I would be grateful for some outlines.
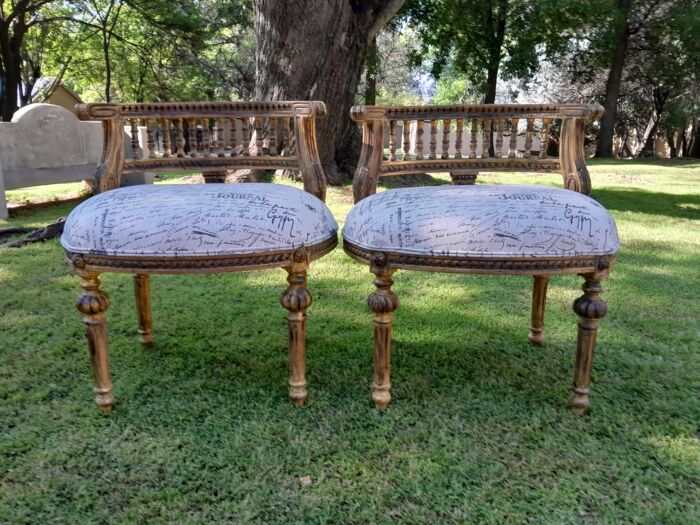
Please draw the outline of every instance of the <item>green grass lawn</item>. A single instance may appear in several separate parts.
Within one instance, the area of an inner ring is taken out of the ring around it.
[[[309,286],[315,301],[309,311],[307,365],[310,398],[307,407],[297,410],[287,399],[287,340],[285,312],[278,302],[286,283],[284,270],[233,274],[152,277],[155,347],[146,350],[138,344],[132,285],[128,275],[106,274],[102,282],[112,301],[107,314],[116,407],[110,414],[99,413],[94,404],[84,328],[73,302],[80,291],[57,240],[16,250],[0,248],[0,523],[531,523],[572,524],[625,523],[690,525],[700,523],[700,162],[591,162],[593,196],[612,211],[618,224],[623,249],[604,288],[610,314],[602,321],[594,367],[591,412],[580,418],[566,408],[572,376],[576,333],[572,302],[581,293],[579,276],[553,277],[550,286],[544,347],[534,349],[527,340],[531,278],[396,272],[394,289],[403,303],[395,315],[392,406],[382,413],[371,405],[372,325],[365,297],[374,289],[368,269],[346,257],[340,248],[311,266]],[[59,205],[12,219],[0,225],[41,225],[68,214],[73,205]],[[562,186],[557,175],[497,175],[480,176],[479,183],[529,182]],[[329,188],[328,204],[341,224],[351,206],[351,188]],[[298,481],[309,475],[310,486]]]

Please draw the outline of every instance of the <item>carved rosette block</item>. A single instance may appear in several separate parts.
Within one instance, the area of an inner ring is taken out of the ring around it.
[[[528,338],[534,346],[541,346],[544,341],[544,317],[546,301],[546,297],[549,277],[543,276],[534,276],[531,316],[531,323]]]
[[[575,413],[583,414],[590,406],[589,396],[592,364],[598,326],[598,319],[604,318],[607,313],[607,304],[600,296],[602,292],[601,280],[606,276],[610,264],[608,257],[602,257],[599,265],[600,271],[588,274],[582,274],[585,280],[582,289],[584,294],[573,302],[573,310],[579,316],[577,345],[573,387],[573,394],[570,400],[570,406]]]
[[[281,297],[280,302],[283,307],[289,311],[287,318],[289,335],[289,366],[290,370],[289,389],[289,396],[296,406],[300,406],[304,404],[307,398],[305,371],[306,310],[312,303],[312,297],[307,288],[308,255],[306,249],[300,248],[294,252],[292,264],[285,269],[288,273],[287,281],[289,285]]]
[[[451,181],[453,185],[475,185],[478,174],[478,171],[474,170],[469,170],[467,171],[460,171],[450,172]]]
[[[109,299],[106,293],[99,289],[100,281],[96,272],[85,272],[80,275],[80,284],[84,291],[79,296],[76,303],[76,307],[84,316],[89,351],[92,365],[95,400],[99,408],[103,410],[110,410],[114,401],[114,397],[112,393],[112,385],[109,367],[106,326],[104,314],[109,305]]]
[[[377,289],[368,296],[368,306],[373,313],[374,333],[374,374],[372,386],[372,397],[377,408],[385,408],[391,401],[390,364],[392,329],[392,314],[399,306],[398,296],[390,289],[394,281],[390,278],[396,270],[389,267],[387,255],[383,253],[377,253],[372,256],[371,271],[375,276],[374,283]]]

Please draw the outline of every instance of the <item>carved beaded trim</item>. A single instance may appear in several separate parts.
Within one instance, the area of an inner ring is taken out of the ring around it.
[[[422,256],[389,252],[381,252],[388,258],[388,265],[394,267],[405,267],[417,269],[445,268],[445,269],[469,271],[492,271],[497,274],[510,271],[514,273],[526,273],[530,271],[562,271],[568,273],[579,271],[590,271],[597,267],[600,256],[541,259],[497,259],[439,256]],[[366,250],[344,240],[343,248],[349,255],[370,265],[377,252]]]
[[[229,157],[175,158],[132,160],[124,160],[124,172],[162,169],[185,170],[200,168],[245,167],[249,168],[300,169],[299,159],[295,156],[256,157],[248,156],[233,156]]]
[[[81,270],[89,270],[93,268],[108,268],[119,272],[144,271],[169,271],[186,273],[196,271],[216,270],[221,271],[241,271],[247,268],[256,268],[261,266],[282,267],[289,265],[294,259],[294,255],[299,249],[280,252],[240,256],[184,257],[171,256],[140,258],[136,257],[116,257],[103,255],[81,254],[65,251],[66,256],[75,268]],[[338,241],[337,235],[322,242],[314,245],[304,247],[309,261],[316,259],[329,252],[337,245]]]
[[[412,161],[408,162],[382,161],[381,168],[381,175],[418,172],[428,170],[448,170],[471,169],[485,171],[489,170],[502,171],[515,170],[558,171],[562,168],[559,160],[551,160],[501,159],[494,158],[490,159],[463,159]]]

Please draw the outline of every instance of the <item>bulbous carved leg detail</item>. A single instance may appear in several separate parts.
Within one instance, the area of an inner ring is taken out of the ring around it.
[[[76,307],[84,316],[90,356],[92,365],[94,390],[96,395],[95,400],[99,408],[103,410],[110,410],[114,401],[109,366],[106,326],[104,314],[109,305],[108,295],[99,289],[100,281],[96,272],[86,272],[80,276],[80,283],[84,291],[77,299]]]
[[[396,270],[388,267],[386,254],[376,254],[372,262],[371,271],[375,276],[374,283],[377,289],[368,296],[368,306],[373,313],[374,333],[374,374],[372,386],[372,397],[377,407],[382,409],[391,402],[390,361],[392,330],[392,312],[399,307],[399,300],[395,293],[390,289],[393,284],[391,277]]]
[[[534,276],[531,316],[531,323],[528,338],[533,345],[540,346],[543,344],[545,338],[543,333],[544,327],[544,317],[546,301],[546,297],[549,277],[545,276]]]
[[[292,266],[286,269],[288,273],[287,279],[289,286],[283,294],[280,300],[282,306],[288,310],[289,354],[290,377],[289,382],[289,394],[292,401],[298,406],[303,405],[307,398],[307,393],[305,375],[305,349],[306,327],[306,309],[312,304],[312,297],[307,288],[307,261],[294,261]]]
[[[590,407],[589,395],[592,364],[598,326],[598,320],[604,317],[607,312],[607,304],[600,296],[602,289],[600,282],[601,277],[597,274],[583,274],[585,281],[582,287],[584,294],[573,302],[573,310],[579,317],[576,359],[574,373],[573,394],[570,400],[570,405],[573,411],[582,414]]]
[[[133,276],[137,311],[139,342],[145,346],[151,346],[153,342],[152,333],[152,320],[150,290],[150,282],[149,275],[145,274],[137,274]]]

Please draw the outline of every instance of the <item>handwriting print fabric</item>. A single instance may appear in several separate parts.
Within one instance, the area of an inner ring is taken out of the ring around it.
[[[240,184],[170,185],[140,185],[109,191],[92,197],[75,208],[66,221],[61,243],[69,252],[120,256],[206,256],[261,253],[288,250],[319,243],[337,235],[338,226],[330,211],[321,200],[310,194],[290,186],[260,183]]]
[[[362,200],[353,208],[347,218],[343,231],[344,240],[364,249],[423,255],[493,257],[557,257],[603,255],[616,253],[620,246],[615,222],[605,208],[591,198],[576,192],[542,186],[511,185],[495,186],[442,186],[398,189],[378,193]]]

